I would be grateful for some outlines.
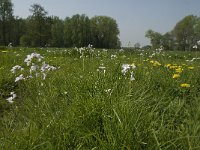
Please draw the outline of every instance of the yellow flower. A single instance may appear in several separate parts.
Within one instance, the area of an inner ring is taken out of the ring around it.
[[[180,85],[181,87],[188,88],[190,87],[190,84],[184,83]]]
[[[180,75],[178,74],[174,74],[172,78],[175,79],[180,77]]]
[[[154,64],[154,66],[161,66],[161,64],[157,61],[155,61]]]
[[[191,66],[189,66],[189,67],[187,68],[191,70],[195,68]]]
[[[136,66],[133,62],[130,66],[134,69],[136,68]]]
[[[168,67],[171,69],[174,69],[178,67],[173,65]]]
[[[149,62],[153,64],[155,62],[152,60]]]
[[[167,68],[171,66],[171,64],[167,64],[166,66]]]
[[[161,64],[157,61],[151,60],[150,63],[154,65],[152,66],[161,66]]]
[[[180,67],[179,67],[176,69],[176,73],[180,73],[184,70]]]

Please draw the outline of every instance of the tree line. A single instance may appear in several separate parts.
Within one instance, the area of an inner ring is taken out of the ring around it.
[[[119,38],[119,31],[117,23],[113,18],[106,16],[95,16],[91,18],[83,14],[81,15],[77,14],[70,17],[66,17],[65,19],[61,19],[56,16],[48,16],[48,12],[41,5],[37,4],[33,4],[29,10],[32,14],[25,19],[13,15],[13,4],[11,0],[0,0],[0,45],[8,46],[10,42],[14,46],[42,47],[83,47],[87,46],[91,43],[94,47],[101,48],[118,48],[121,44]]]
[[[185,51],[196,50],[200,50],[200,17],[192,15],[188,15],[178,22],[172,30],[164,34],[151,30],[151,29],[146,32],[145,36],[150,39],[151,44],[152,48],[157,48],[162,47],[166,50],[181,50]]]

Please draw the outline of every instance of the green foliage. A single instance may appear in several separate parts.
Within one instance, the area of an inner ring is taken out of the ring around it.
[[[196,26],[200,26],[198,25],[197,25],[199,18],[195,16],[191,15],[184,17],[182,20],[177,23],[173,30],[173,32],[176,38],[176,42],[177,42],[179,47],[177,48],[180,50],[191,50],[194,45],[195,45],[197,40],[200,40],[196,38],[200,36],[195,34]],[[199,32],[198,34],[200,34]]]
[[[65,43],[67,47],[85,47],[89,45],[91,41],[90,38],[91,35],[90,20],[86,15],[82,15],[76,14],[78,15],[74,15],[70,18],[66,18],[65,21],[65,32],[64,34],[65,38]]]
[[[30,10],[31,14],[28,18],[24,19],[19,18],[12,15],[12,8],[13,6],[10,0],[8,1],[2,0],[0,4],[0,34],[3,36],[0,36],[0,45],[8,46],[11,42],[13,46],[17,46],[42,47],[86,47],[91,44],[98,48],[113,48],[120,47],[119,34],[119,30],[116,21],[112,18],[105,16],[97,16],[90,19],[87,15],[79,15],[79,14],[68,17],[64,20],[57,18],[59,17],[49,16],[47,12],[41,5],[37,4],[33,4]]]
[[[161,46],[162,44],[162,40],[161,42],[162,37],[163,36],[159,33],[152,30],[148,30],[145,35],[146,37],[150,39],[151,43],[153,48],[157,48]]]
[[[9,43],[11,39],[13,20],[13,8],[12,10],[13,5],[11,1],[12,0],[0,0],[0,36],[1,34],[0,39],[0,45],[6,45],[6,47]]]
[[[26,34],[22,36],[21,43],[24,46],[40,47],[43,47],[49,44],[49,40],[51,35],[51,18],[47,17],[47,13],[43,7],[38,4],[35,4],[31,6],[30,12],[32,12],[32,16],[29,16],[26,22],[27,31]]]
[[[92,37],[92,45],[93,43],[95,47],[106,48],[118,48],[120,47],[118,35],[119,35],[119,30],[117,25],[116,20],[113,19],[109,17],[105,16],[96,16],[92,18],[91,19],[91,27],[92,33],[91,31]]]
[[[152,30],[149,30],[147,31],[145,36],[150,39],[151,44],[153,48],[157,48],[161,46],[163,46],[165,50],[184,50],[182,51],[191,50],[199,50],[199,45],[198,41],[200,41],[200,18],[196,16],[190,15],[185,17],[176,24],[173,30],[162,35],[161,33],[156,32]]]

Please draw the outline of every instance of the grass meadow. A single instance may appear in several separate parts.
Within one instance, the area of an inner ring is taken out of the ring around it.
[[[140,50],[136,51],[124,50],[112,50],[88,48],[55,49],[45,48],[41,49],[33,48],[12,48],[8,49],[0,50],[0,149],[5,150],[30,149],[31,150],[57,149],[78,150],[130,150],[134,149],[141,150],[188,150],[200,149],[200,52],[174,52]]]

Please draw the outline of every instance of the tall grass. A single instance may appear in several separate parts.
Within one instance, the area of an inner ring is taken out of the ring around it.
[[[0,121],[0,149],[14,150],[19,149],[101,149],[107,150],[126,149],[167,149],[172,150],[183,149],[200,149],[200,86],[200,60],[196,60],[192,62],[185,60],[190,60],[195,57],[200,57],[200,53],[186,52],[165,52],[157,53],[148,51],[130,52],[114,50],[109,51],[101,50],[85,49],[80,53],[79,49],[24,49],[18,50],[14,49],[0,52]],[[15,65],[23,65],[26,55],[34,51],[44,56],[45,62],[60,68],[48,74],[46,79],[36,78],[14,82],[15,76],[9,70]],[[129,71],[125,76],[121,71],[124,63],[130,64],[134,63],[137,67],[133,70],[135,80],[130,81]],[[176,71],[165,66],[169,64],[180,66],[184,69],[179,78],[175,79],[171,78]],[[17,97],[12,105],[5,100],[11,91],[16,91]],[[191,84],[189,88],[179,86],[183,83]],[[160,62],[160,65],[155,65],[149,61],[153,61]],[[192,65],[194,69],[187,69]],[[105,69],[98,68],[101,66],[105,67]]]

